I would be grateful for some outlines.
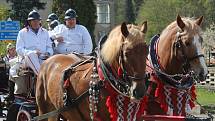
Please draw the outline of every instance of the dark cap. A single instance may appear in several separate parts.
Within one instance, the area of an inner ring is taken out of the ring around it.
[[[41,20],[39,13],[35,10],[31,11],[28,15],[28,19],[27,17],[28,22],[30,20]]]
[[[63,19],[67,20],[65,19],[70,19],[78,17],[75,10],[73,9],[68,9],[65,13],[65,18]]]
[[[47,20],[45,21],[50,22],[56,20],[58,20],[58,16],[54,13],[50,13],[52,14],[49,14]]]

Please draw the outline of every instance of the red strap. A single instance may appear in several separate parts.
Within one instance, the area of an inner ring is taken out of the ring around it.
[[[70,82],[68,78],[65,82],[64,80],[64,85],[63,86],[64,88],[68,88],[70,86]]]

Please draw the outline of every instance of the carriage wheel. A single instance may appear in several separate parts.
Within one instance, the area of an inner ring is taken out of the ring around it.
[[[31,121],[31,115],[29,114],[30,113],[24,110],[20,110],[17,115],[17,120],[15,121]]]
[[[16,121],[17,114],[19,111],[20,106],[21,105],[17,104],[13,103],[15,104],[11,104],[8,109],[7,118],[6,116],[6,121]]]

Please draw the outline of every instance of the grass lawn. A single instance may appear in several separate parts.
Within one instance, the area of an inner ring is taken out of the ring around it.
[[[201,88],[197,88],[197,101],[202,105],[215,105],[215,90],[211,91],[208,91],[208,89]]]

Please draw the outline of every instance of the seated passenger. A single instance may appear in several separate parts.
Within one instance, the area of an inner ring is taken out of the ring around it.
[[[53,31],[55,27],[59,25],[59,21],[58,20],[54,20],[50,22],[49,27],[49,32],[48,30],[49,34],[50,38],[51,38],[51,37],[54,33],[54,31]],[[52,45],[54,53],[55,55],[56,49],[56,45],[58,44],[57,40],[50,39],[53,40],[52,41]]]
[[[41,19],[39,13],[36,11],[34,10],[30,12],[27,19],[28,25],[26,27],[19,31],[17,38],[16,48],[17,54],[23,58],[24,59],[23,62],[26,67],[30,67],[34,72],[37,76],[39,71],[41,63],[48,57],[53,54],[52,43],[51,41],[47,30],[41,27]]]
[[[57,15],[54,13],[52,13],[48,15],[48,17],[46,21],[48,24],[48,30],[52,30],[53,28],[52,29],[51,24],[55,19],[56,21],[57,19],[59,25],[60,22],[58,20],[59,20]]]
[[[87,29],[82,25],[80,25],[76,24],[76,18],[77,16],[75,10],[71,9],[68,9],[65,13],[65,19],[64,17],[65,23],[65,24],[58,25],[54,30],[54,34],[51,38],[58,41],[58,43],[56,46],[56,53],[69,54],[67,53],[77,52],[75,53],[89,54],[91,53],[93,48],[92,41],[91,37]]]
[[[8,101],[12,100],[10,101],[14,100],[14,88],[15,84],[12,80],[12,78],[13,77],[9,76],[9,72],[10,67],[12,67],[15,63],[17,59],[17,57],[15,45],[14,45],[11,43],[8,44],[6,50],[7,48],[7,53],[5,57],[3,59],[7,66],[7,69],[5,70],[9,71],[7,72],[9,77],[8,84],[8,95],[6,96],[6,100],[10,100]]]

